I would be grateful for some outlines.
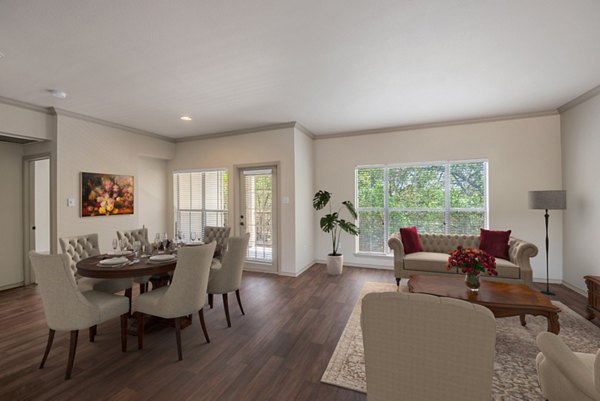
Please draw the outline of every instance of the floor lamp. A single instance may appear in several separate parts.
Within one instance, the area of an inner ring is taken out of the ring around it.
[[[566,191],[562,190],[552,190],[548,191],[529,191],[529,209],[545,209],[545,226],[546,266],[546,290],[541,292],[547,295],[556,295],[549,291],[549,246],[548,227],[549,217],[548,210],[562,210],[566,209]]]

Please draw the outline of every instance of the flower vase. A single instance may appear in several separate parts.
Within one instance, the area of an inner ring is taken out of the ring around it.
[[[479,274],[467,273],[465,276],[465,283],[468,288],[471,292],[475,292],[475,293],[479,291],[480,285]]]

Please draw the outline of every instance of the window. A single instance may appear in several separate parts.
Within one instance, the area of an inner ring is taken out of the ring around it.
[[[178,172],[173,174],[174,192],[175,226],[177,231],[181,231],[185,238],[190,239],[193,232],[199,239],[203,238],[205,226],[226,226],[228,221],[228,177],[227,170],[210,170],[183,172]]]
[[[358,239],[358,252],[377,253],[388,253],[387,240],[392,233],[397,231],[402,227],[416,226],[420,232],[435,233],[478,234],[480,228],[487,228],[488,215],[487,194],[487,161],[474,160],[468,161],[436,162],[412,165],[372,166],[357,167],[355,171],[356,201],[360,231]]]

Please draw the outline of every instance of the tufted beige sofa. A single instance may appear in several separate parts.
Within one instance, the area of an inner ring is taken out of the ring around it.
[[[479,248],[480,235],[430,234],[419,234],[423,251],[409,254],[405,254],[400,233],[393,233],[387,243],[394,253],[394,267],[396,280],[398,284],[401,278],[408,278],[414,274],[438,274],[442,275],[453,274],[462,274],[461,269],[453,268],[449,271],[445,268],[448,260],[448,253],[461,245],[465,247]],[[498,276],[490,279],[508,282],[524,283],[531,287],[532,284],[532,271],[529,259],[537,255],[539,249],[533,244],[510,236],[509,245],[509,260],[496,258],[496,268]]]

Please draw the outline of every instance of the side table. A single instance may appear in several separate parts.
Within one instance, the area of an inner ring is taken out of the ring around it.
[[[593,276],[589,275],[584,277],[585,282],[588,289],[587,317],[588,320],[592,320],[594,317],[600,318],[600,276]]]

